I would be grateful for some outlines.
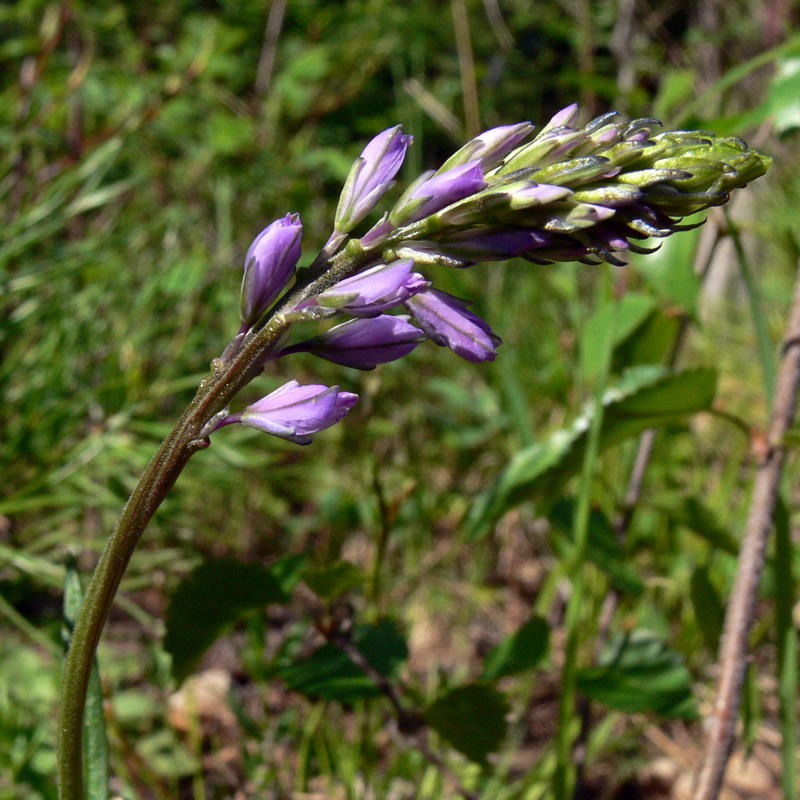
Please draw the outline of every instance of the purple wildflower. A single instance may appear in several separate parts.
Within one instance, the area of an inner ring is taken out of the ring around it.
[[[322,335],[282,350],[281,355],[297,352],[308,352],[332,362],[362,370],[372,370],[378,364],[396,360],[408,354],[428,336],[409,322],[407,316],[382,315],[374,318],[353,319],[332,328]]]
[[[432,172],[425,173],[407,189],[390,213],[389,220],[393,225],[407,224],[424,218],[455,202],[483,190],[486,186],[480,161],[475,160],[437,174]]]
[[[356,394],[339,391],[338,386],[328,387],[321,385],[300,385],[297,381],[292,380],[239,413],[227,417],[217,424],[216,428],[237,422],[302,445],[311,443],[312,435],[333,425],[343,419],[359,398]]]
[[[352,166],[341,194],[335,218],[334,229],[339,232],[348,232],[369,213],[394,184],[394,178],[402,165],[408,145],[413,141],[413,136],[401,134],[402,127],[398,125],[381,133],[372,139]]]
[[[339,309],[357,317],[376,317],[383,312],[400,304],[429,285],[421,274],[413,272],[414,263],[411,259],[394,262],[388,265],[380,264],[352,277],[343,280],[323,292],[314,299],[319,306]]]
[[[466,144],[445,162],[438,171],[439,173],[459,165],[476,160],[480,161],[485,172],[500,163],[506,156],[510,152],[534,130],[534,126],[528,121],[516,124],[497,127],[484,132]]]
[[[419,293],[405,303],[422,329],[437,345],[449,347],[455,353],[468,361],[475,363],[494,359],[496,355],[496,348],[502,341],[491,329],[487,323],[467,308],[465,301],[439,290],[429,289]]]
[[[300,257],[302,228],[298,214],[287,214],[284,218],[278,219],[265,228],[256,238],[250,246],[246,256],[241,295],[241,303],[242,333],[257,322],[289,281]]]

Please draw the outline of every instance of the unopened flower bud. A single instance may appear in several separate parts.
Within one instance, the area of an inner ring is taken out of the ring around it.
[[[491,329],[487,323],[467,308],[465,301],[439,290],[429,289],[419,293],[406,302],[406,306],[422,329],[437,345],[447,346],[457,354],[468,361],[475,363],[494,359],[496,355],[496,348],[502,341]]]
[[[291,278],[301,254],[302,225],[297,214],[288,214],[272,223],[259,234],[250,246],[246,255],[241,297],[242,332],[256,324]]]
[[[376,317],[382,313],[402,303],[411,296],[429,285],[421,274],[413,272],[414,263],[411,259],[394,262],[388,265],[381,264],[337,283],[316,297],[315,301],[319,306],[337,309],[358,317]]]
[[[402,133],[399,125],[383,132],[371,140],[352,166],[340,197],[335,219],[334,227],[337,232],[347,233],[370,212],[394,184],[394,178],[402,165],[408,145],[413,141],[413,137]]]
[[[303,445],[311,443],[313,434],[332,426],[343,419],[359,398],[356,394],[339,391],[338,386],[328,387],[321,385],[302,385],[293,380],[246,408],[243,412],[229,416],[219,422],[218,427],[238,422],[242,424]]]

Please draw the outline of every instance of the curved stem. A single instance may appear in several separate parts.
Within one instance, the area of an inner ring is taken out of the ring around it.
[[[218,358],[213,362],[211,374],[202,381],[195,397],[174,428],[162,443],[139,481],[102,553],[86,592],[72,635],[62,674],[58,722],[58,773],[60,800],[84,800],[82,755],[84,710],[89,676],[99,638],[121,579],[145,527],[194,453],[208,446],[209,440],[198,436],[207,421],[226,406],[236,393],[260,372],[264,358],[277,343],[289,323],[285,316],[276,314],[264,328],[245,337],[232,360],[226,364]]]
[[[211,374],[202,381],[195,397],[171,432],[164,440],[139,481],[102,553],[87,589],[72,635],[62,674],[58,720],[57,768],[60,800],[84,800],[82,751],[83,747],[83,723],[88,681],[98,642],[118,587],[136,546],[148,523],[194,453],[208,446],[209,442],[204,427],[214,416],[224,409],[237,393],[262,371],[266,359],[276,349],[283,333],[292,323],[305,318],[304,312],[295,310],[300,302],[356,272],[398,241],[425,232],[430,223],[425,220],[395,231],[375,248],[364,247],[357,241],[350,241],[337,254],[326,258],[288,293],[259,327],[239,333],[220,358],[213,361]]]

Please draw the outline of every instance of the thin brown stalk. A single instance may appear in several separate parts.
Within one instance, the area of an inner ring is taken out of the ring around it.
[[[277,49],[286,9],[287,0],[273,0],[270,7],[266,24],[263,44],[258,64],[255,85],[256,95],[263,96],[268,93],[272,80]]]
[[[727,608],[720,652],[716,695],[710,716],[706,721],[707,728],[705,748],[700,768],[696,777],[694,800],[716,800],[719,794],[733,743],[747,661],[747,648],[764,562],[766,545],[774,514],[785,457],[784,435],[793,421],[800,378],[800,265],[798,265],[797,283],[784,338],[773,407],[764,453],[759,461],[733,591]]]
[[[478,135],[481,130],[480,111],[474,60],[470,32],[468,11],[464,0],[451,0],[451,11],[453,19],[464,103],[465,120],[467,132],[470,138]]]

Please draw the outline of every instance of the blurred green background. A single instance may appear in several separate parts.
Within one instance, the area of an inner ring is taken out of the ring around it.
[[[736,133],[776,158],[772,171],[702,229],[674,237],[652,258],[634,257],[627,268],[511,263],[432,275],[439,287],[468,298],[505,341],[496,362],[475,367],[428,343],[404,360],[363,375],[302,356],[278,365],[247,391],[246,403],[290,378],[338,384],[362,396],[349,418],[304,449],[245,430],[227,430],[193,460],[152,523],[128,571],[100,651],[116,792],[141,798],[441,798],[458,796],[451,779],[396,733],[380,700],[330,704],[288,689],[275,675],[275,658],[314,642],[312,620],[332,607],[303,587],[290,606],[247,614],[204,658],[203,674],[214,668],[209,708],[177,694],[162,643],[168,598],[185,574],[203,560],[226,556],[268,564],[287,554],[301,554],[323,570],[344,558],[365,576],[342,595],[358,620],[392,616],[409,644],[401,679],[420,704],[479,674],[482,656],[537,610],[550,625],[550,651],[537,669],[509,681],[510,727],[488,776],[438,741],[435,750],[483,799],[548,797],[569,548],[551,501],[574,499],[575,482],[566,474],[553,497],[514,506],[476,533],[475,499],[493,486],[514,454],[568,428],[593,390],[596,332],[624,302],[626,327],[615,347],[612,383],[631,365],[665,362],[682,328],[677,365],[718,369],[715,413],[671,420],[658,438],[626,540],[590,566],[583,662],[589,663],[609,585],[620,592],[610,632],[651,631],[687,669],[700,710],[708,703],[722,603],[729,590],[759,434],[767,419],[766,379],[774,365],[798,256],[800,85],[800,9],[785,0],[674,2],[560,0],[413,2],[293,0],[206,2],[19,2],[0,4],[0,722],[0,799],[54,798],[54,709],[61,650],[60,619],[65,556],[73,551],[88,574],[141,470],[237,327],[243,253],[254,236],[275,217],[300,211],[306,264],[328,237],[340,186],[366,140],[398,122],[415,137],[400,182],[439,163],[482,128],[529,119],[540,125],[561,107],[579,100],[585,119],[608,110],[661,118],[666,126]],[[697,756],[700,725],[617,707],[608,698],[595,706],[583,785],[592,797],[668,797]],[[778,797],[773,581],[768,573],[745,714],[747,744],[762,754],[755,794]],[[621,512],[637,440],[605,449],[592,507],[606,521]],[[796,502],[797,468],[792,460],[788,482]],[[746,257],[737,259],[731,228]]]

